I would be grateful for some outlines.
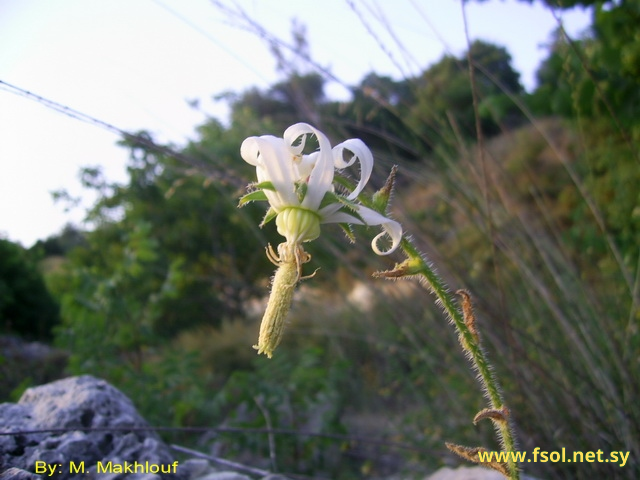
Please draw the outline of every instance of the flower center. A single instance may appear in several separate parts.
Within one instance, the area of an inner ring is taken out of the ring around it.
[[[278,232],[286,238],[288,243],[297,244],[314,240],[320,236],[320,216],[315,212],[310,210],[297,207],[287,207],[277,215],[276,222]]]

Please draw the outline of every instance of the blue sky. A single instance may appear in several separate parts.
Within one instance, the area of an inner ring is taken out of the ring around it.
[[[268,45],[233,21],[207,0],[0,0],[0,80],[128,130],[150,130],[158,140],[180,145],[195,137],[194,127],[203,122],[205,115],[190,108],[187,100],[200,99],[203,112],[225,120],[226,105],[212,100],[212,96],[224,91],[239,91],[252,86],[265,88],[279,79]],[[323,0],[237,0],[237,4],[270,32],[288,42],[293,17],[306,26],[312,57],[328,69],[345,85],[357,84],[370,70],[397,78],[418,73],[446,53],[461,54],[466,48],[460,1],[448,0]],[[27,246],[60,230],[66,222],[81,223],[83,208],[65,213],[62,206],[53,203],[50,192],[64,188],[74,195],[82,195],[86,206],[94,199],[79,186],[78,171],[83,166],[102,166],[109,180],[125,181],[126,151],[116,146],[117,135],[70,118],[0,87],[0,235]],[[527,89],[534,88],[534,71],[546,54],[544,46],[557,23],[551,12],[538,3],[531,5],[513,0],[494,0],[482,3],[470,2],[467,7],[470,36],[503,45],[508,49]],[[582,9],[561,14],[568,32],[575,37],[589,25],[590,13]],[[329,85],[328,93],[331,98],[346,98],[345,88],[336,83]]]

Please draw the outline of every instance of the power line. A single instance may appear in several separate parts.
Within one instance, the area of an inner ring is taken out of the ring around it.
[[[158,0],[150,0],[155,4],[201,35],[209,41],[228,54],[239,63],[252,72],[266,84],[268,85],[269,81],[260,71],[253,67],[251,63],[244,60],[231,49],[222,43],[208,32],[183,15]]]
[[[10,431],[0,431],[0,436],[25,435],[47,433],[60,434],[74,431],[87,432],[138,432],[147,431],[201,433],[208,432],[246,434],[276,434],[328,439],[338,441],[367,444],[419,452],[428,452],[423,448],[413,445],[388,440],[342,434],[315,432],[281,428],[254,428],[232,427],[199,427],[195,426],[189,427],[142,426],[116,427],[83,427],[61,428],[34,429]]]
[[[66,116],[111,132],[130,142],[135,146],[143,147],[153,152],[171,157],[191,167],[195,167],[201,172],[220,182],[240,187],[246,184],[245,180],[235,175],[227,169],[215,168],[212,162],[203,162],[166,146],[157,144],[148,135],[141,133],[131,133],[114,125],[39,95],[7,82],[0,80],[0,88],[8,92],[36,102],[50,109]]]

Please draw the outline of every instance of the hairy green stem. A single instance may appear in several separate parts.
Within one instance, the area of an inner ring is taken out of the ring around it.
[[[410,240],[403,238],[401,246],[407,257],[406,273],[402,275],[421,276],[429,288],[437,298],[451,321],[457,329],[461,342],[468,354],[469,358],[478,374],[479,381],[489,400],[490,409],[506,411],[499,384],[494,375],[486,355],[481,346],[479,337],[471,331],[453,295],[443,281],[429,264],[421,253]],[[515,452],[515,436],[509,422],[507,418],[505,421],[493,421],[504,452]],[[519,471],[518,466],[510,457],[508,464],[509,478],[513,480],[519,480]]]

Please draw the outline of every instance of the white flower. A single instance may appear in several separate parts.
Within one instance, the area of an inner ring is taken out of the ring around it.
[[[241,145],[241,157],[256,168],[258,190],[245,196],[241,203],[266,197],[271,207],[265,218],[265,223],[275,218],[278,231],[286,238],[289,249],[302,243],[316,239],[320,233],[320,224],[326,223],[381,225],[384,231],[373,239],[372,248],[379,255],[389,254],[397,248],[402,237],[402,228],[398,223],[371,209],[360,204],[356,201],[369,179],[373,168],[373,156],[368,148],[360,139],[350,139],[332,148],[326,136],[308,124],[299,123],[287,128],[282,138],[271,136],[249,137]],[[343,169],[353,165],[356,161],[360,161],[360,179],[352,192],[345,196],[336,195],[333,183],[335,169]],[[317,138],[318,150],[309,154],[303,153],[309,135]],[[378,242],[386,233],[393,243],[388,250],[382,251],[378,246]]]
[[[262,224],[275,219],[278,231],[287,241],[279,245],[277,253],[269,246],[267,250],[268,257],[278,268],[273,278],[271,293],[261,324],[258,344],[253,347],[270,358],[280,342],[285,322],[297,284],[302,278],[302,265],[310,260],[310,256],[303,250],[302,243],[316,239],[320,234],[320,224],[325,223],[381,225],[384,230],[372,241],[372,248],[379,255],[389,254],[398,247],[402,238],[401,225],[356,201],[369,179],[373,166],[373,155],[360,139],[347,140],[333,148],[324,134],[307,124],[299,123],[287,128],[282,138],[271,136],[249,137],[241,145],[241,157],[256,168],[258,183],[253,186],[253,190],[241,199],[240,205],[255,200],[266,200],[271,204]],[[336,194],[334,186],[334,174],[336,169],[343,169],[353,165],[356,161],[360,161],[360,178],[353,190],[346,196]],[[310,135],[315,136],[319,149],[309,154],[303,153]],[[383,252],[378,246],[378,242],[385,234],[391,238],[391,247]]]

